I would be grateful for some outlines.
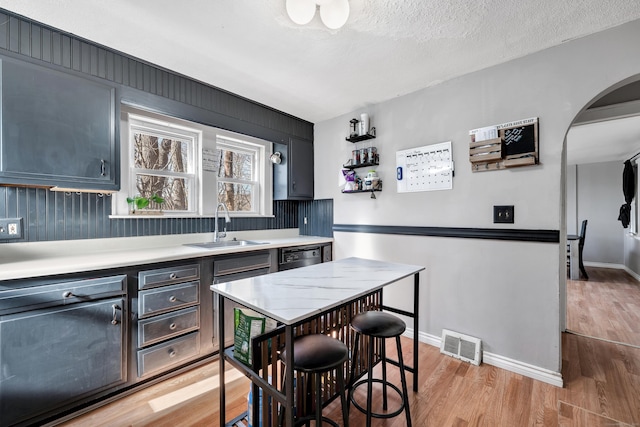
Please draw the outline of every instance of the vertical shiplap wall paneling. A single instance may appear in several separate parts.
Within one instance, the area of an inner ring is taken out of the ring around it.
[[[8,11],[0,9],[0,51],[15,58],[24,57],[36,62],[105,80],[124,88],[131,88],[197,108],[217,116],[231,118],[232,123],[243,123],[248,133],[269,139],[268,135],[288,135],[313,140],[313,124],[252,101],[127,56],[121,53],[49,27],[14,15]],[[23,217],[24,237],[21,241],[44,241],[209,232],[214,229],[213,218],[108,219],[111,212],[111,195],[101,194],[51,192],[43,188],[0,187],[0,218]],[[298,228],[299,206],[303,205],[315,212],[322,206],[327,209],[326,203],[287,201],[275,201],[273,218],[236,218],[226,227],[230,231],[291,228]],[[323,222],[316,227],[325,233],[332,227]],[[316,215],[325,219],[326,214]]]
[[[333,199],[324,199],[322,200],[316,200],[305,202],[300,202],[298,221],[301,235],[310,235],[328,237],[333,237]],[[304,220],[307,217],[307,225]]]

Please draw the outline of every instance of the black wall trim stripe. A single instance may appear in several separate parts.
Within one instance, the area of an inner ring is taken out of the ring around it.
[[[437,227],[395,226],[373,225],[345,224],[333,224],[333,232],[349,232],[383,234],[410,235],[440,237],[486,239],[535,242],[559,243],[559,230],[553,230],[502,229],[475,228]]]

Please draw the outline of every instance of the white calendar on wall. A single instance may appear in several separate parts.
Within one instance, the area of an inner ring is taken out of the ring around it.
[[[454,170],[451,141],[439,143],[405,150],[396,152],[396,168],[397,192],[412,192],[442,190],[452,189]]]

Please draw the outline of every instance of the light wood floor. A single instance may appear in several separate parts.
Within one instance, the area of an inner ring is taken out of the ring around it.
[[[420,344],[420,366],[419,391],[409,395],[413,425],[420,426],[626,426],[640,425],[640,349],[574,334],[563,334],[563,375],[565,386],[560,388],[484,364],[478,367],[440,354],[437,348],[424,344]],[[64,426],[218,426],[217,361],[151,387],[68,422]],[[245,409],[249,384],[247,379],[230,373],[235,376],[227,382],[227,413],[229,418]],[[609,283],[607,277],[617,277],[614,270],[601,271],[589,268],[590,283]],[[374,426],[405,426],[404,417],[400,416],[389,420],[374,420]],[[364,425],[364,416],[352,407],[349,425],[358,427]],[[325,410],[325,414],[340,421],[339,402],[334,402]],[[411,360],[410,340],[403,340],[403,352],[406,360]],[[399,385],[398,370],[391,368],[391,379]],[[597,282],[600,273],[602,282]],[[390,399],[390,410],[394,402]]]
[[[580,334],[633,345],[640,347],[640,283],[623,270],[588,267],[589,280],[567,280],[567,329]]]

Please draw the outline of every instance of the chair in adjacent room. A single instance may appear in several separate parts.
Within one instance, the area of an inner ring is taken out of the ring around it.
[[[313,334],[299,337],[295,339],[294,344],[293,369],[308,375],[305,384],[315,384],[315,413],[296,419],[294,425],[306,424],[310,421],[315,421],[315,426],[321,426],[323,422],[336,427],[340,427],[336,422],[322,415],[323,404],[322,399],[322,375],[336,370],[336,384],[338,388],[341,401],[343,421],[345,427],[349,426],[347,401],[345,396],[346,388],[344,373],[344,365],[349,357],[349,350],[343,342],[322,334]],[[280,357],[283,362],[286,358],[286,349]]]
[[[380,311],[366,311],[355,316],[351,322],[351,327],[356,333],[350,375],[349,399],[357,409],[366,414],[366,426],[370,427],[372,418],[393,418],[404,411],[406,415],[406,426],[411,427],[411,422],[405,373],[400,338],[406,327],[405,323],[400,319],[388,313]],[[395,338],[398,356],[397,362],[400,372],[402,390],[387,380],[386,373],[386,351],[385,342],[386,338]],[[390,413],[373,412],[373,382],[382,384],[382,410],[387,411],[387,388],[392,388],[403,401],[398,409]],[[355,363],[358,359],[359,340],[362,336],[369,337],[370,341],[368,345],[368,364],[369,370],[367,378],[354,383]],[[373,368],[374,354],[376,347],[374,343],[375,339],[380,339],[382,371],[382,379],[373,378]],[[367,386],[367,398],[366,409],[357,403],[354,397],[355,390],[366,383]]]
[[[578,263],[580,272],[587,281],[589,278],[583,263],[583,250],[585,241],[586,231],[588,220],[583,220],[581,225],[581,229],[578,238]],[[570,245],[567,245],[567,265],[570,266],[571,262]]]
[[[579,237],[579,268],[581,273],[582,273],[586,280],[590,279],[589,278],[584,266],[583,261],[583,251],[585,240],[586,231],[587,225],[587,219],[582,221],[581,229]]]

